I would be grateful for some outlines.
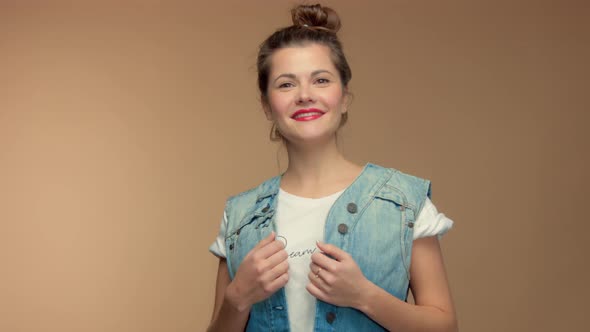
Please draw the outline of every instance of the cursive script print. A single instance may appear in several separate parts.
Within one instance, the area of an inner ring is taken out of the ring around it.
[[[295,258],[302,257],[307,255],[311,255],[318,249],[316,248],[307,248],[307,249],[292,251],[289,254],[289,258]]]

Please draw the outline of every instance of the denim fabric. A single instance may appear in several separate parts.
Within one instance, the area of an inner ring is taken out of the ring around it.
[[[359,266],[366,278],[396,297],[405,301],[408,293],[410,260],[413,238],[413,224],[427,196],[430,196],[430,182],[392,169],[385,168],[372,164],[367,164],[354,182],[344,191],[331,208],[325,224],[325,242],[330,243],[349,253]],[[261,240],[275,230],[274,219],[280,182],[280,177],[274,177],[255,188],[228,199],[225,210],[228,220],[228,226],[226,235],[227,261],[229,272],[232,279],[245,255]],[[351,308],[339,307],[317,300],[314,331],[384,331],[384,329],[361,312]],[[246,331],[290,331],[284,290],[280,289],[268,299],[255,304],[252,308]]]

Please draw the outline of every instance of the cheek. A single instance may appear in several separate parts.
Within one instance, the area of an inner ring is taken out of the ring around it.
[[[276,95],[274,96],[269,96],[269,104],[273,114],[275,113],[282,114],[287,113],[288,111],[288,107],[290,103],[290,99],[287,96],[283,95]]]
[[[330,106],[332,108],[339,109],[343,108],[345,99],[344,101],[343,95],[340,92],[336,92],[332,94],[328,96],[327,95],[326,101]]]

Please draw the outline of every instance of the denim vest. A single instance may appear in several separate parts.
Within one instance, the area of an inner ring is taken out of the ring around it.
[[[405,301],[408,294],[410,261],[413,239],[413,228],[414,222],[427,196],[430,196],[430,182],[398,171],[371,164],[367,164],[361,173],[333,204],[326,220],[324,241],[334,245],[349,253],[358,265],[366,278],[399,299]],[[231,279],[233,279],[238,268],[247,253],[261,240],[275,229],[274,219],[280,182],[280,175],[264,182],[258,187],[228,199],[225,212],[228,220],[228,224],[225,242],[227,250],[227,263]],[[352,308],[336,306],[317,300],[314,331],[386,331],[362,312]],[[284,289],[281,289],[265,300],[254,304],[251,309],[246,331],[289,331],[289,323]]]

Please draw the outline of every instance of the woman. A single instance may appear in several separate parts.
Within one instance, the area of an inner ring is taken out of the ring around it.
[[[269,180],[255,188],[228,199],[219,235],[209,249],[220,258],[217,280],[214,311],[209,331],[401,331],[456,331],[457,325],[437,237],[451,228],[452,221],[439,214],[429,198],[429,181],[371,164],[362,167],[345,159],[337,147],[336,138],[339,128],[346,122],[350,95],[348,89],[351,72],[336,34],[341,22],[333,10],[319,5],[303,6],[292,9],[293,25],[275,32],[261,46],[258,57],[258,80],[264,112],[273,125],[270,138],[282,140],[287,148],[289,163],[284,175]],[[406,302],[409,287],[413,293],[415,305]]]

